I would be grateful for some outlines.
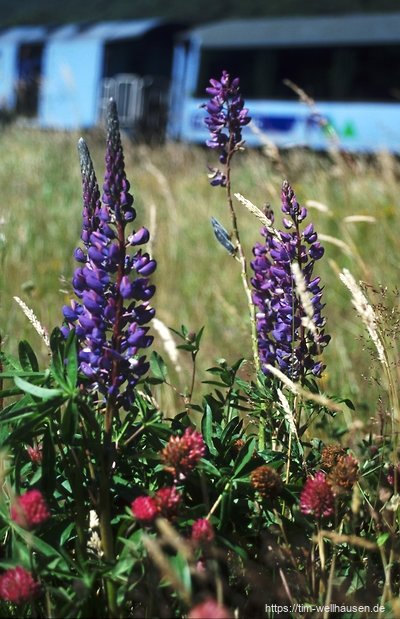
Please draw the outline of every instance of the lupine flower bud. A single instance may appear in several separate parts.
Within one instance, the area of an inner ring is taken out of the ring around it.
[[[113,397],[117,407],[129,408],[135,398],[135,387],[140,378],[147,372],[149,365],[144,355],[140,355],[139,351],[150,346],[154,338],[148,334],[148,327],[143,327],[155,314],[149,303],[156,289],[150,284],[148,278],[156,269],[156,262],[140,249],[131,254],[127,249],[147,243],[150,234],[144,227],[127,235],[126,228],[136,217],[132,196],[129,192],[130,186],[125,173],[124,159],[115,102],[111,100],[108,111],[107,124],[106,170],[101,198],[89,151],[83,140],[79,142],[83,195],[83,218],[81,238],[85,247],[75,250],[75,257],[80,265],[76,270],[72,282],[78,302],[74,301],[62,311],[67,325],[62,330],[66,337],[73,327],[78,335],[80,370],[86,378],[85,384],[89,389],[99,391],[105,399]],[[144,328],[136,330],[138,325]]]
[[[0,599],[17,604],[26,602],[32,599],[39,591],[39,583],[35,581],[31,573],[22,567],[18,566],[8,570],[0,576]]]
[[[50,517],[50,513],[46,502],[41,492],[35,489],[27,492],[23,495],[16,498],[11,508],[11,518],[20,526],[24,528],[29,529],[39,525],[47,521]]]
[[[321,313],[324,306],[321,302],[322,294],[319,277],[313,277],[314,262],[321,258],[324,252],[310,223],[302,232],[299,225],[307,217],[307,210],[300,206],[290,185],[285,181],[282,187],[282,210],[285,216],[284,223],[285,230],[274,234],[272,230],[264,228],[261,233],[265,238],[265,244],[257,243],[253,249],[254,259],[250,264],[255,274],[251,280],[254,290],[253,301],[256,307],[256,321],[260,361],[264,373],[268,373],[267,365],[275,365],[292,380],[301,380],[309,374],[319,377],[325,367],[318,358],[324,347],[329,343],[330,337],[324,333],[325,320]],[[268,218],[273,222],[273,216],[270,212]]]
[[[232,619],[233,615],[223,606],[219,604],[213,598],[209,598],[194,606],[189,612],[188,619]]]
[[[208,519],[203,518],[195,521],[192,526],[191,538],[193,542],[197,544],[208,543],[214,540],[215,534],[214,529],[211,523]]]
[[[171,437],[168,443],[162,451],[161,456],[165,469],[173,475],[175,479],[183,480],[195,467],[204,454],[206,449],[202,435],[194,429],[187,427],[182,437]]]
[[[262,498],[273,499],[279,495],[282,489],[282,481],[280,476],[275,469],[267,465],[263,465],[253,470],[250,476],[251,486],[259,493]]]
[[[300,496],[300,510],[303,514],[312,515],[318,520],[322,518],[331,516],[334,512],[334,495],[331,487],[326,478],[326,476],[322,471],[318,471],[314,476],[307,479]]]

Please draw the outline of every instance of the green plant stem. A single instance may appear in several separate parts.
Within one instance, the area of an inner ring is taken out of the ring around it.
[[[209,512],[206,517],[207,520],[209,520],[213,513],[214,513],[221,502],[224,495],[226,491],[230,488],[231,483],[229,480],[225,485],[221,493],[218,497],[209,511]]]
[[[333,583],[335,575],[335,571],[337,551],[335,547],[330,568],[329,576],[328,580],[325,600],[324,605],[324,610],[323,619],[328,619],[330,613],[329,608],[331,602],[333,586]]]
[[[250,320],[251,335],[251,339],[255,373],[258,380],[261,369],[259,356],[255,307],[253,301],[248,279],[247,266],[246,258],[240,238],[240,234],[237,219],[236,212],[233,204],[231,186],[231,163],[233,155],[236,152],[233,140],[233,135],[231,134],[229,140],[228,153],[226,165],[226,189],[227,199],[231,217],[233,233],[236,243],[237,254],[236,258],[239,262],[241,267],[241,278],[247,301]],[[265,447],[265,435],[264,420],[260,414],[258,425],[258,448],[261,452]]]
[[[238,256],[241,267],[241,277],[247,300],[251,324],[251,334],[254,365],[257,377],[260,371],[260,363],[258,351],[257,332],[255,316],[255,309],[248,280],[247,269],[247,263],[240,237],[236,214],[232,199],[231,184],[231,161],[234,153],[236,152],[233,143],[233,137],[231,134],[229,142],[228,153],[226,168],[226,187],[227,199],[231,217],[234,238],[235,238]]]
[[[100,472],[99,495],[98,515],[102,546],[105,560],[112,565],[115,561],[114,538],[111,523],[111,491],[110,482],[111,468],[112,422],[115,410],[114,398],[109,398],[105,415],[105,420],[103,450],[101,455]],[[119,614],[116,599],[116,591],[114,583],[110,579],[106,578],[105,583],[109,615],[110,619],[119,618]]]
[[[69,451],[71,458],[67,458],[64,453],[63,445],[59,439],[57,439],[57,432],[54,432],[60,456],[63,462],[65,470],[67,473],[75,499],[76,510],[75,523],[77,534],[78,550],[84,558],[86,555],[86,538],[85,527],[86,521],[84,508],[85,502],[83,491],[83,467],[81,464],[73,447],[69,448],[67,454]],[[73,463],[71,463],[71,459],[72,457]]]
[[[73,448],[71,448],[71,454],[75,464],[70,472],[71,474],[70,479],[74,481],[72,486],[75,498],[76,512],[76,519],[75,521],[77,533],[77,538],[79,551],[83,557],[86,557],[87,552],[86,543],[86,528],[85,499],[83,490],[84,486],[83,464],[78,457]]]
[[[286,484],[289,483],[290,471],[291,458],[293,441],[292,439],[293,433],[290,426],[289,427],[289,435],[288,450],[286,464],[286,469],[285,476]],[[293,403],[293,408],[297,413],[298,405],[298,397],[297,394],[294,398]],[[295,423],[297,423],[297,415],[295,415]]]
[[[258,430],[258,450],[262,452],[265,448],[265,427],[264,425],[262,416],[260,416]]]
[[[195,387],[196,369],[196,362],[197,354],[197,350],[194,354],[192,351],[192,369],[191,382],[189,390],[185,397],[185,404],[186,410],[189,410],[193,395],[194,387]]]
[[[380,549],[381,558],[384,570],[385,576],[385,580],[380,603],[382,607],[383,605],[393,597],[391,581],[392,579],[392,566],[394,559],[394,555],[393,548],[391,548],[388,561],[387,562],[385,554],[383,545]]]

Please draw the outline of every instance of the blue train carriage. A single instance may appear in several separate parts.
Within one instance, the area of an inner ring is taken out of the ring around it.
[[[103,123],[104,112],[111,95],[116,100],[122,127],[144,136],[163,135],[168,114],[170,80],[173,49],[173,36],[184,26],[156,18],[82,24],[69,24],[53,31],[46,41],[43,57],[43,82],[40,94],[38,121],[40,127],[54,129],[90,128]]]
[[[49,30],[42,26],[22,26],[7,29],[0,31],[0,110],[12,112],[28,117],[33,117],[37,114],[38,100],[42,74],[42,60],[44,45]]]
[[[334,16],[228,20],[202,26],[181,34],[176,43],[174,54],[170,116],[168,129],[169,137],[176,140],[202,143],[208,138],[204,123],[205,111],[200,106],[206,99],[205,91],[210,77],[219,78],[223,69],[240,78],[242,92],[254,121],[243,133],[248,145],[259,145],[269,141],[280,147],[305,146],[315,149],[326,149],[332,141],[341,148],[353,151],[372,152],[382,149],[400,153],[400,12],[387,14],[357,14]]]

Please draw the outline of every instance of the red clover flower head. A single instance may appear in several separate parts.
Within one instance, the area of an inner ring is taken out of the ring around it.
[[[149,231],[142,227],[127,234],[127,226],[131,225],[136,216],[129,184],[126,175],[115,102],[111,100],[108,109],[107,126],[106,167],[102,197],[101,197],[89,151],[84,141],[80,140],[78,147],[80,156],[83,194],[83,221],[81,238],[84,246],[75,249],[75,258],[80,265],[75,272],[72,281],[77,300],[62,309],[67,324],[61,329],[66,337],[73,327],[78,337],[80,369],[85,378],[88,389],[97,390],[106,398],[113,397],[117,405],[128,409],[133,401],[136,384],[149,368],[146,357],[140,354],[141,349],[149,348],[153,340],[146,325],[156,313],[149,303],[155,291],[155,286],[150,284],[149,277],[155,270],[156,262],[139,247],[149,241]]]
[[[32,446],[28,445],[26,449],[27,449],[27,453],[31,461],[35,464],[39,465],[42,463],[43,457],[42,447],[37,445]]]
[[[300,496],[300,511],[306,515],[312,515],[318,520],[322,518],[331,516],[334,512],[334,495],[331,486],[328,482],[325,473],[319,471],[314,476],[307,479]]]
[[[161,454],[161,458],[164,463],[165,469],[173,475],[175,479],[183,480],[195,467],[204,454],[206,449],[202,435],[194,429],[187,427],[182,437],[172,436],[163,450]]]
[[[155,500],[158,510],[159,515],[165,518],[173,518],[176,516],[182,500],[182,494],[173,486],[171,487],[165,487],[158,490],[155,495]]]
[[[21,496],[17,497],[11,507],[11,519],[23,528],[30,529],[47,521],[50,517],[50,513],[46,502],[42,494],[39,490],[34,489],[27,492]]]
[[[192,526],[191,539],[195,544],[199,544],[208,543],[214,540],[215,534],[213,526],[209,520],[205,518],[203,518],[195,521]]]
[[[231,619],[233,616],[225,607],[212,598],[209,598],[194,606],[189,612],[188,619]]]
[[[261,233],[265,238],[265,244],[257,243],[253,249],[255,258],[251,263],[254,274],[251,280],[253,288],[253,301],[256,307],[256,321],[259,353],[262,369],[267,374],[266,364],[276,366],[293,381],[302,380],[308,373],[319,378],[325,367],[318,357],[331,338],[324,332],[325,320],[321,313],[324,307],[319,277],[313,275],[314,263],[323,256],[324,252],[312,223],[302,229],[301,225],[307,216],[306,208],[300,206],[290,185],[285,181],[282,187],[282,206],[284,231],[274,233],[271,229],[264,228]]]
[[[9,569],[0,576],[0,599],[9,602],[17,604],[29,601],[39,592],[39,583],[34,580],[32,573],[20,566]]]
[[[177,514],[180,505],[182,500],[182,494],[173,486],[171,487],[165,487],[158,490],[153,497],[147,496],[139,496],[132,502],[131,507],[132,512],[135,518],[143,524],[151,524],[158,515],[165,518],[174,518]]]
[[[136,519],[145,524],[149,524],[154,520],[158,513],[158,508],[156,502],[153,497],[145,496],[138,497],[132,502],[131,507],[132,512]]]
[[[244,107],[244,101],[240,92],[240,81],[238,77],[231,79],[228,72],[223,70],[220,80],[210,79],[210,86],[205,90],[212,98],[203,105],[208,113],[205,122],[212,136],[205,142],[210,149],[216,149],[219,153],[219,160],[222,165],[226,164],[229,158],[238,148],[242,140],[242,127],[248,124],[251,119],[248,115],[248,109]],[[226,175],[213,167],[210,171],[211,185],[226,186]]]

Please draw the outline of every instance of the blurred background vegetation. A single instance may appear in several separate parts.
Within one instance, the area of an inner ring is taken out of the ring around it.
[[[74,22],[162,17],[192,23],[198,23],[216,19],[224,19],[228,17],[242,17],[346,13],[357,12],[372,12],[395,11],[399,9],[399,0],[306,0],[302,2],[294,0],[220,0],[216,2],[205,2],[201,0],[167,0],[87,0],[69,0],[65,2],[54,2],[54,0],[22,0],[12,3],[7,0],[0,0],[0,28],[12,25],[55,24]]]

